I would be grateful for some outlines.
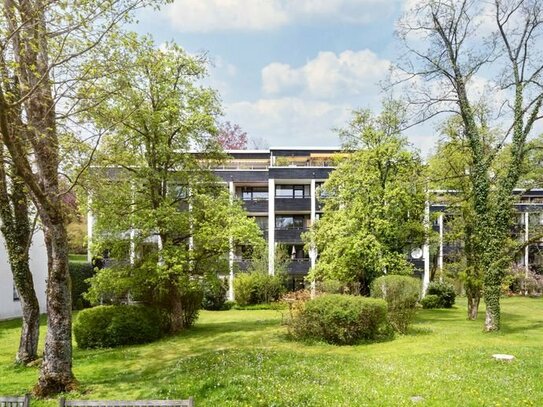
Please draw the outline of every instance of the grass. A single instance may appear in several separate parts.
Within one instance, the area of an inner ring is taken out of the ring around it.
[[[202,313],[197,325],[191,330],[149,345],[87,351],[74,349],[74,372],[80,382],[79,393],[69,396],[74,398],[107,399],[183,398],[193,395],[198,406],[413,406],[412,396],[421,396],[420,406],[506,406],[541,405],[543,398],[543,299],[508,298],[503,300],[503,330],[497,334],[482,333],[482,314],[477,322],[466,321],[464,299],[452,310],[420,310],[409,334],[388,342],[340,347],[323,344],[309,345],[289,341],[281,324],[281,311],[267,310],[236,310]],[[24,394],[36,382],[38,369],[17,367],[12,362],[17,344],[20,321],[0,322],[0,394]],[[494,353],[508,353],[517,356],[514,362],[497,362],[490,357]],[[32,402],[37,406],[54,406],[55,400]]]

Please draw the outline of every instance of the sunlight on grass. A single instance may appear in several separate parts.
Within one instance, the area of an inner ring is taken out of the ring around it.
[[[390,406],[413,405],[411,397],[418,396],[424,398],[418,405],[431,406],[452,405],[475,406],[495,406],[540,405],[543,398],[543,362],[541,356],[541,344],[543,340],[543,299],[509,298],[503,300],[503,331],[497,334],[482,333],[482,314],[479,321],[473,322],[465,320],[465,302],[451,310],[420,310],[409,334],[387,342],[341,347],[324,344],[307,345],[290,341],[283,326],[281,312],[272,310],[203,312],[195,328],[176,336],[167,338],[152,344],[114,349],[74,350],[74,371],[81,384],[78,393],[72,396],[90,399],[184,398],[193,395],[198,406],[316,406],[320,405],[359,406]],[[37,377],[37,368],[20,368],[12,363],[19,335],[19,321],[0,322],[0,388],[2,394],[23,394],[31,388]],[[490,357],[494,353],[511,353],[517,358],[513,363],[496,362]],[[34,403],[38,406],[53,406],[56,402],[52,400]]]

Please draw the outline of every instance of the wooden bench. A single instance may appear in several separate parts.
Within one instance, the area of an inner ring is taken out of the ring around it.
[[[129,401],[107,400],[67,400],[64,398],[59,399],[59,407],[194,407],[194,401],[192,397],[186,400],[145,400]]]
[[[0,407],[29,407],[30,397],[28,394],[22,397],[1,397],[0,395]]]

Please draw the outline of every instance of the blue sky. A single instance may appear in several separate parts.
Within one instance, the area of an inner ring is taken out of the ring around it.
[[[333,129],[344,126],[354,108],[370,108],[378,112],[381,98],[379,82],[386,78],[390,64],[398,51],[394,33],[394,26],[403,9],[403,0],[176,0],[173,4],[159,11],[145,10],[139,13],[136,29],[142,33],[151,33],[157,42],[174,41],[193,54],[205,52],[213,63],[207,83],[219,91],[223,103],[224,119],[239,124],[253,140],[264,140],[271,146],[292,146],[303,145],[330,146],[339,145],[339,141]],[[414,146],[426,152],[433,143],[431,126],[410,130],[408,135]]]

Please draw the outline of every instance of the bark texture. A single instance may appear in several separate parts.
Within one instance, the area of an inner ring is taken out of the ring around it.
[[[56,116],[49,60],[48,37],[46,18],[47,4],[40,0],[4,0],[4,11],[11,32],[10,43],[16,64],[14,69],[23,91],[22,101],[28,130],[22,141],[20,135],[9,131],[9,119],[5,113],[11,107],[6,101],[3,92],[0,92],[0,124],[4,143],[8,150],[16,170],[28,189],[42,221],[48,252],[48,264],[47,300],[48,322],[43,362],[39,380],[34,390],[36,395],[44,397],[73,389],[75,382],[72,372],[71,301],[70,279],[68,269],[68,243],[58,177],[59,155],[59,143],[56,124]]]

